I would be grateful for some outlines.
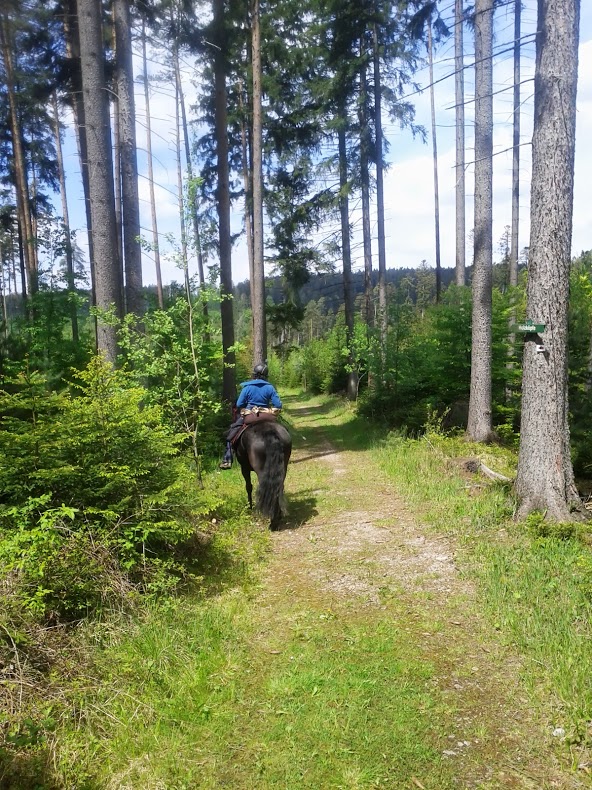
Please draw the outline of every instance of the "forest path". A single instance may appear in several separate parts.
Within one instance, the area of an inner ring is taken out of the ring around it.
[[[285,659],[287,634],[294,652],[294,632],[316,643],[319,652],[306,652],[308,660],[324,662],[323,650],[335,651],[336,631],[346,633],[352,623],[358,623],[371,641],[375,632],[386,636],[388,644],[382,658],[388,671],[389,655],[399,679],[402,673],[422,698],[406,724],[396,723],[398,715],[391,700],[371,699],[367,714],[370,731],[374,717],[380,719],[387,733],[391,716],[393,740],[382,745],[385,771],[375,784],[357,777],[331,783],[334,787],[515,788],[571,788],[588,786],[572,773],[563,769],[554,755],[548,724],[536,717],[520,681],[520,659],[499,643],[495,630],[481,617],[475,588],[456,565],[454,543],[427,531],[397,494],[395,481],[388,478],[377,462],[375,449],[355,449],[328,439],[327,428],[335,441],[334,414],[325,406],[294,400],[287,405],[296,441],[286,483],[291,513],[285,528],[272,536],[273,552],[257,601],[260,625],[255,642],[263,652]],[[400,737],[397,726],[413,730],[412,736],[426,745],[424,760],[402,762],[397,754]],[[399,706],[414,709],[402,693]],[[346,660],[343,673],[351,672]],[[299,661],[296,654],[286,660]]]

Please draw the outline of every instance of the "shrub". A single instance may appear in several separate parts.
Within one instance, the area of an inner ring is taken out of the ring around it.
[[[130,383],[129,374],[114,369],[98,356],[74,380],[71,393],[43,393],[43,377],[25,372],[13,383],[13,392],[4,391],[0,398],[2,413],[0,449],[4,462],[0,468],[0,562],[18,602],[38,618],[69,618],[81,616],[127,596],[134,588],[154,593],[175,584],[186,571],[173,555],[192,535],[196,515],[215,506],[199,489],[178,452],[179,438],[164,424],[160,407],[145,405],[145,390]]]

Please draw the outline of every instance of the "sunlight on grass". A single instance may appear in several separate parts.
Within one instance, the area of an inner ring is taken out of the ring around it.
[[[471,479],[461,476],[459,465],[451,462],[456,457],[481,456],[487,464],[507,474],[515,464],[515,458],[508,450],[475,446],[454,438],[430,436],[417,440],[394,437],[383,443],[377,455],[383,468],[412,507],[420,509],[422,520],[436,532],[454,535],[462,547],[467,569],[480,583],[481,599],[494,625],[504,639],[516,646],[527,659],[525,679],[533,690],[541,683],[559,700],[552,725],[564,727],[573,742],[590,741],[592,735],[587,724],[592,717],[592,654],[590,650],[592,604],[590,596],[590,549],[577,540],[532,536],[524,526],[512,522],[513,504],[508,488],[477,476]]]
[[[100,657],[97,669],[105,678],[102,694],[89,705],[84,738],[70,741],[76,752],[76,763],[65,743],[60,756],[65,783],[92,774],[95,787],[289,787],[394,787],[411,775],[426,776],[425,788],[452,787],[431,737],[432,718],[441,715],[429,685],[432,667],[414,658],[398,633],[382,621],[346,621],[306,606],[298,612],[297,628],[285,632],[281,650],[270,651],[258,633],[263,624],[238,591],[202,603],[200,607],[182,604],[167,612],[154,612],[127,637],[109,646]]]

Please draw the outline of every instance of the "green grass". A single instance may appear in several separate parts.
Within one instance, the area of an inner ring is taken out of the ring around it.
[[[554,701],[554,725],[564,727],[570,741],[592,743],[592,733],[588,724],[592,716],[592,652],[590,648],[592,633],[592,555],[588,546],[581,542],[575,530],[572,538],[555,537],[552,529],[547,537],[512,520],[514,504],[509,487],[491,483],[481,476],[468,481],[451,459],[469,456],[480,457],[491,467],[507,474],[516,463],[515,456],[508,450],[469,444],[458,439],[429,434],[422,439],[412,441],[394,436],[380,445],[377,455],[380,463],[410,505],[435,532],[453,535],[461,546],[464,572],[478,580],[481,604],[503,639],[517,648],[525,658],[525,680],[534,692],[542,685]]]
[[[59,748],[65,787],[78,786],[86,774],[86,787],[247,788],[344,788],[405,786],[413,774],[421,778],[426,788],[451,787],[449,772],[436,749],[432,720],[442,716],[430,686],[432,668],[412,655],[412,646],[384,621],[353,620],[304,605],[283,612],[285,632],[261,633],[266,624],[254,612],[249,601],[237,592],[199,606],[180,605],[164,615],[153,613],[129,637],[106,648],[97,667],[104,681],[100,695],[94,690],[84,707],[88,712],[84,727]]]
[[[386,437],[355,415],[351,406],[342,400],[329,401],[322,418],[323,430],[333,443],[354,451],[369,451],[380,469],[386,473],[411,510],[435,533],[453,536],[461,550],[461,571],[479,582],[480,604],[502,639],[516,648],[525,658],[524,680],[538,701],[542,687],[549,694],[554,726],[565,728],[569,741],[592,744],[592,732],[589,723],[592,718],[592,649],[592,553],[577,530],[548,530],[549,534],[513,521],[514,502],[509,487],[492,483],[482,476],[462,474],[459,459],[477,456],[490,467],[509,476],[514,473],[517,457],[511,450],[495,445],[487,446],[468,443],[463,438],[431,433],[419,439],[411,439],[394,433]]]

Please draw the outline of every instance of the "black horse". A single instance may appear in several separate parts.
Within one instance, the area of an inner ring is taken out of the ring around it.
[[[236,457],[240,464],[242,473],[245,480],[249,506],[253,507],[252,495],[251,470],[257,474],[258,482],[256,508],[265,516],[271,518],[270,527],[273,531],[278,528],[281,518],[286,512],[284,492],[284,482],[291,453],[292,441],[290,434],[284,426],[274,420],[266,419],[252,423],[239,438],[236,448]]]

